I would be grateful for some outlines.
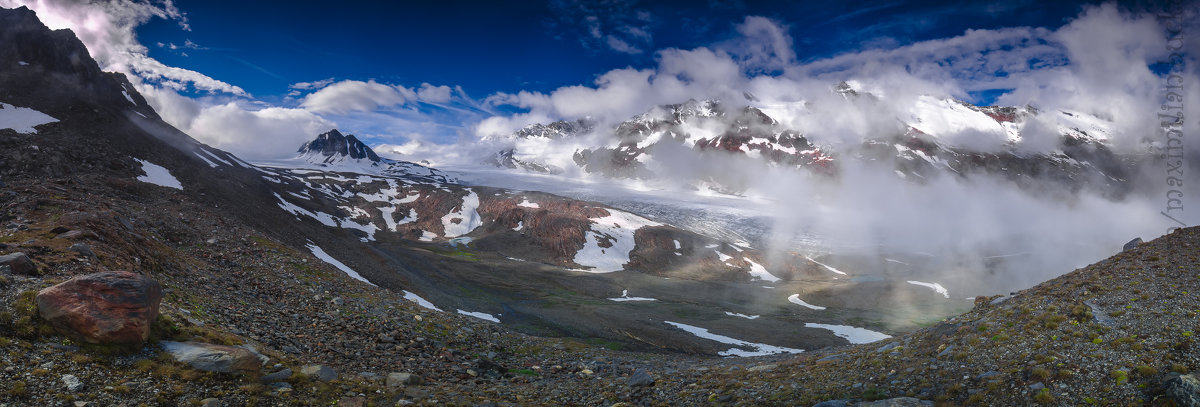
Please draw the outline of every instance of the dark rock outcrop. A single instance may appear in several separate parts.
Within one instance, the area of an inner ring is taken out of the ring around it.
[[[380,158],[372,149],[360,141],[353,135],[342,135],[337,129],[321,134],[315,139],[302,145],[298,152],[302,154],[319,154],[325,157],[326,163],[344,157],[348,157],[352,159],[367,159],[374,162],[380,162]]]
[[[138,344],[148,339],[151,325],[158,315],[162,291],[158,282],[138,274],[127,272],[103,272],[73,278],[67,281],[40,291],[35,298],[40,316],[50,323],[59,333],[88,343],[105,344]]]

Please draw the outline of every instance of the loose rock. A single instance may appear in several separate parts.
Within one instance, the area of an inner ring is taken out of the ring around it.
[[[19,252],[0,256],[0,270],[8,269],[8,273],[34,276],[38,275],[36,266],[25,253]]]
[[[223,373],[246,372],[251,372],[259,370],[261,366],[261,361],[258,355],[246,348],[195,342],[181,342],[163,341],[160,345],[178,361],[198,370]]]

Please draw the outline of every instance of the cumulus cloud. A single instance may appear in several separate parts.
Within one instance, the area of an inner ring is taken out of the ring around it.
[[[136,39],[135,28],[153,18],[160,18],[176,21],[184,31],[190,29],[186,17],[171,0],[155,3],[145,1],[117,0],[86,2],[67,0],[36,0],[32,1],[0,0],[0,6],[10,8],[25,6],[36,12],[45,25],[53,29],[70,28],[86,46],[94,59],[106,70],[134,74],[134,79],[143,77],[149,80],[163,82],[163,86],[174,89],[186,89],[190,86],[197,90],[209,92],[223,92],[238,95],[246,95],[245,91],[238,87],[212,78],[198,72],[166,65],[147,56],[148,49]]]
[[[434,86],[428,83],[422,83],[420,87],[417,91],[417,96],[421,101],[429,103],[447,103],[451,101],[452,93],[452,89],[448,86],[444,85],[440,86]]]
[[[342,114],[359,111],[372,111],[377,109],[401,105],[407,102],[416,100],[416,94],[413,90],[404,87],[379,83],[372,80],[366,82],[353,80],[344,80],[326,86],[315,92],[308,95],[300,102],[300,106],[312,112]]]
[[[217,101],[200,101],[179,95],[173,91],[140,84],[138,89],[156,109],[164,120],[200,141],[212,146],[231,152],[245,159],[252,160],[284,158],[292,156],[300,145],[322,132],[337,127],[335,123],[303,109],[258,106],[234,100],[221,103]]]

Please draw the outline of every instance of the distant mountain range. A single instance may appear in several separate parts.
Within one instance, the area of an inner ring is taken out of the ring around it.
[[[1070,191],[1088,187],[1118,198],[1129,191],[1135,160],[1125,159],[1111,149],[1111,122],[1078,112],[1060,111],[1043,112],[1031,107],[974,106],[963,101],[922,96],[906,114],[895,117],[895,131],[868,137],[858,144],[836,145],[816,142],[805,134],[812,130],[784,125],[789,115],[814,113],[808,102],[766,106],[741,105],[714,100],[691,100],[678,104],[658,106],[609,128],[585,119],[529,125],[509,135],[490,140],[505,146],[483,161],[494,166],[544,173],[560,173],[573,165],[586,172],[610,177],[680,182],[694,188],[738,195],[751,186],[742,174],[729,172],[721,163],[739,165],[753,162],[836,178],[846,165],[865,162],[882,163],[899,178],[915,182],[939,174],[962,177],[974,174],[992,174],[1018,183],[1051,182]],[[853,103],[858,99],[879,99],[854,84],[842,83],[829,90]],[[1057,139],[1033,149],[1025,139],[1035,132],[1045,133],[1047,126]],[[983,139],[983,148],[970,144]]]

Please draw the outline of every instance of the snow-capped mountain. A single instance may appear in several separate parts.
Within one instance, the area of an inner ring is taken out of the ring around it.
[[[835,178],[844,165],[865,161],[892,163],[895,176],[916,182],[936,174],[959,176],[986,173],[1026,183],[1031,176],[1063,182],[1069,189],[1094,188],[1117,196],[1127,191],[1131,168],[1110,150],[1111,122],[1078,112],[1056,110],[1043,112],[1031,107],[976,106],[957,100],[922,96],[908,109],[895,117],[895,129],[862,137],[861,143],[822,143],[812,140],[804,126],[788,125],[796,115],[818,115],[806,101],[782,105],[762,104],[748,97],[748,105],[733,105],[714,100],[692,100],[679,104],[659,106],[609,128],[578,126],[566,121],[530,125],[511,134],[512,145],[487,162],[498,166],[540,172],[562,172],[562,165],[573,165],[587,172],[615,178],[659,180],[687,174],[687,178],[671,180],[706,189],[737,195],[748,187],[745,177],[709,164],[716,162],[746,163],[746,159],[774,167],[789,168]],[[852,102],[858,99],[880,100],[855,84],[841,83],[831,91]],[[1051,131],[1057,139],[1045,141]]]

